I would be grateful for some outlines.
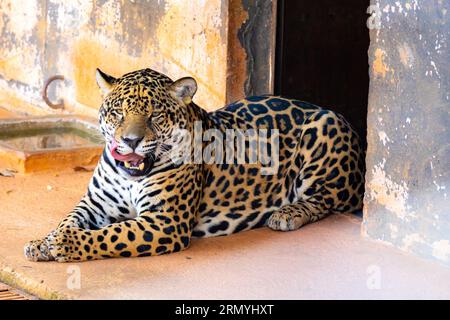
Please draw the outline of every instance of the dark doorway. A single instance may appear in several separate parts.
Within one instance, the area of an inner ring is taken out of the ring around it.
[[[275,86],[275,93],[302,100],[307,101],[342,114],[358,132],[366,147],[367,111],[369,81],[367,52],[369,45],[369,34],[366,24],[369,0],[278,0],[277,50]]]

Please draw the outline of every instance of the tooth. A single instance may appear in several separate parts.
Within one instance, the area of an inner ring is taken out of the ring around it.
[[[126,168],[130,168],[131,166],[129,162],[125,161],[124,163]]]
[[[142,170],[144,169],[145,165],[143,162],[139,165],[139,169]]]

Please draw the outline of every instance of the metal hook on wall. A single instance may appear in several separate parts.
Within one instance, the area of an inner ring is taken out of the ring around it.
[[[56,80],[65,80],[64,76],[60,75],[54,75],[46,80],[44,84],[44,87],[42,93],[42,97],[46,104],[50,107],[54,109],[63,109],[64,107],[64,100],[62,99],[57,103],[53,103],[49,100],[47,91],[50,84],[52,82]]]

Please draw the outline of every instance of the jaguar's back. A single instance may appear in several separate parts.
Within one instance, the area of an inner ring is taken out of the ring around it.
[[[265,225],[277,230],[294,230],[306,223],[315,221],[331,213],[340,212],[350,212],[361,209],[364,189],[363,173],[364,167],[364,159],[358,136],[343,117],[333,112],[305,102],[273,96],[254,96],[236,102],[222,109],[208,114],[214,127],[223,133],[224,145],[231,142],[226,140],[226,132],[244,135],[248,141],[246,163],[237,164],[236,155],[233,162],[227,161],[227,151],[225,146],[221,163],[205,164],[203,196],[199,211],[200,219],[194,231],[194,236],[211,236],[228,234]],[[268,159],[264,165],[260,162],[261,151],[253,149],[258,145],[261,129],[269,130],[265,137],[269,146]],[[256,150],[256,157],[250,163],[249,154]],[[253,136],[248,131],[255,130]],[[271,137],[270,130],[275,130]],[[237,148],[238,142],[232,147]]]

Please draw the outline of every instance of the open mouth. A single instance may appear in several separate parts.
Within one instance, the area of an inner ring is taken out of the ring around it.
[[[115,160],[117,166],[122,170],[131,176],[144,176],[150,172],[153,166],[153,162],[150,157],[144,157],[135,153],[132,153],[124,155],[120,154],[116,151],[118,145],[114,144],[111,149],[111,154]]]
[[[137,161],[121,161],[115,160],[118,167],[124,171],[128,174],[132,176],[141,176],[145,175],[149,173],[153,166],[153,162],[151,161],[149,157],[146,157],[142,159]]]

